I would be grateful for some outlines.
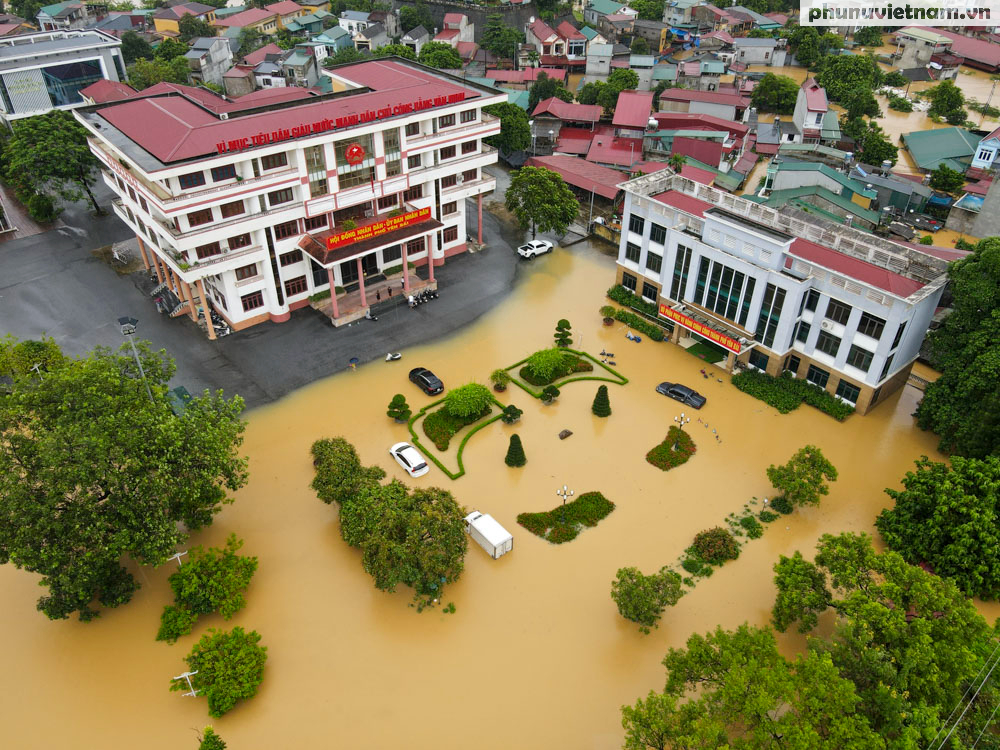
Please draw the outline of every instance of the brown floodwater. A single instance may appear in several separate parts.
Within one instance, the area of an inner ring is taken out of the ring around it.
[[[936,456],[934,436],[915,429],[911,416],[920,394],[910,386],[890,397],[870,415],[838,423],[806,405],[785,416],[727,384],[700,376],[702,361],[670,344],[628,342],[622,326],[602,327],[597,311],[614,276],[612,259],[583,243],[539,258],[508,300],[453,338],[404,351],[400,363],[375,362],[324,380],[249,414],[245,450],[250,457],[250,482],[195,543],[217,544],[234,531],[261,562],[244,609],[229,623],[260,631],[269,659],[260,693],[219,721],[209,720],[205,700],[168,692],[170,678],[184,671],[183,656],[206,627],[224,624],[213,617],[199,622],[195,634],[172,646],[154,642],[160,611],[170,598],[166,580],[172,566],[139,571],[144,586],[132,603],[88,624],[49,621],[35,611],[37,577],[8,566],[0,567],[0,657],[8,683],[0,713],[7,748],[43,748],[93,745],[171,750],[195,746],[194,730],[212,722],[232,748],[315,746],[441,748],[475,745],[484,748],[618,748],[621,742],[619,706],[663,685],[662,657],[667,649],[717,625],[766,624],[773,599],[772,566],[780,553],[811,552],[823,532],[872,531],[874,516],[887,502],[885,494],[921,454]],[[629,385],[609,387],[613,416],[601,421],[589,413],[596,383],[568,384],[554,406],[544,407],[514,388],[500,397],[526,411],[516,428],[495,423],[472,438],[464,454],[468,475],[452,483],[435,468],[413,485],[446,487],[468,508],[490,513],[516,537],[513,552],[494,562],[471,541],[462,579],[444,592],[458,612],[414,611],[407,589],[390,595],[375,590],[355,551],[340,540],[335,512],[312,493],[309,447],[317,438],[344,435],[356,445],[364,462],[383,465],[390,477],[405,478],[386,450],[408,432],[385,417],[386,403],[399,391],[417,408],[429,401],[407,381],[406,372],[417,364],[430,367],[450,386],[485,379],[492,370],[551,344],[554,323],[569,317],[578,348],[612,351]],[[617,568],[634,564],[648,573],[674,561],[696,532],[715,525],[753,496],[767,496],[766,466],[785,460],[807,441],[819,445],[841,473],[822,505],[778,520],[736,560],[696,585],[647,637],[619,616],[608,592]],[[552,546],[515,525],[518,512],[553,509],[563,483],[578,493],[598,489],[618,505],[614,513],[567,545]],[[686,465],[664,474],[643,460],[683,408],[653,392],[657,382],[669,379],[691,384],[709,399],[690,426],[699,450]],[[503,465],[509,435],[521,434],[529,463],[521,470]],[[802,647],[801,638],[782,637],[786,653]],[[556,435],[565,427],[575,434],[562,442]],[[397,325],[390,314],[379,325]]]

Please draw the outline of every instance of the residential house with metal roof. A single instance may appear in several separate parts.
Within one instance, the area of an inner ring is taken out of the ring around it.
[[[214,7],[195,2],[187,2],[159,9],[153,16],[154,29],[161,34],[173,36],[180,34],[179,22],[186,15],[190,15],[207,23],[211,23],[216,19]]]
[[[200,37],[191,40],[189,48],[184,57],[188,60],[191,71],[191,79],[196,82],[206,82],[220,86],[224,86],[223,75],[233,66],[233,58],[232,49],[228,39],[221,37]]]
[[[420,25],[404,33],[400,38],[400,42],[413,50],[418,56],[424,44],[431,40],[429,31]]]
[[[243,29],[252,29],[269,36],[278,33],[278,25],[277,14],[260,8],[250,8],[240,13],[222,18],[216,17],[212,24],[223,28],[225,33],[232,32],[238,35]]]
[[[944,164],[950,168],[964,173],[972,164],[973,157],[976,156],[981,138],[959,126],[938,129],[917,131],[901,135],[901,139],[914,162],[920,169],[929,172]]]
[[[637,12],[631,9],[624,3],[618,2],[618,0],[588,0],[583,11],[585,22],[596,28],[599,21],[604,16],[623,13],[630,13],[637,16]]]
[[[39,9],[36,17],[41,31],[80,29],[85,28],[105,17],[108,11],[107,3],[87,3],[80,0],[70,0],[68,1],[44,6]]]

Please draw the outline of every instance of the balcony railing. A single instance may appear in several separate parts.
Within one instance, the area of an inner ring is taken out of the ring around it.
[[[181,232],[170,222],[164,219],[156,217],[157,222],[169,232],[174,238],[186,238],[198,234],[219,229],[264,217],[303,206],[303,201],[283,204],[257,213],[245,213],[227,220],[216,222],[210,222]]]
[[[189,270],[193,271],[197,271],[208,266],[213,266],[231,260],[263,251],[263,246],[252,246],[229,250],[224,250],[222,253],[192,262]],[[258,276],[253,279],[248,279],[247,282],[254,280],[259,280]],[[239,281],[236,286],[240,286]]]
[[[411,148],[419,146],[429,141],[441,138],[462,135],[494,124],[499,122],[499,118],[495,116],[482,112],[480,120],[468,124],[455,127],[449,127],[433,133],[423,133],[419,135],[411,136],[407,136],[406,141],[408,147]]]
[[[486,188],[481,190],[477,190],[477,192],[486,192],[495,189],[496,178],[491,176],[485,176],[473,181],[459,182],[455,185],[447,188],[443,188],[441,192],[444,195],[462,190],[473,188]]]
[[[118,169],[125,171],[134,179],[150,191],[160,202],[169,200],[172,196],[161,185],[149,180],[144,176],[131,168],[128,164],[124,162],[106,148],[98,141],[88,138],[88,143],[94,148],[98,150],[102,153],[104,159],[116,165]],[[110,167],[112,172],[116,171],[116,167]]]

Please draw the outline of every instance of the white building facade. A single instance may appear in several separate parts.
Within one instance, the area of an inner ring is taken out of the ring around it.
[[[105,182],[118,194],[113,210],[138,236],[145,261],[185,306],[174,311],[195,316],[196,304],[214,308],[235,330],[266,321],[286,321],[291,311],[310,304],[310,296],[331,294],[329,315],[335,325],[362,316],[368,308],[365,279],[414,264],[433,282],[434,266],[467,249],[465,199],[478,199],[480,240],[482,195],[495,189],[495,180],[482,170],[497,161],[497,153],[482,140],[500,132],[500,120],[482,112],[483,106],[504,101],[506,96],[403,60],[389,59],[345,65],[326,72],[344,92],[317,97],[298,89],[289,89],[290,100],[245,111],[221,99],[216,111],[181,94],[136,98],[79,110],[76,115],[90,133],[90,147],[102,164]]]
[[[864,413],[906,382],[946,282],[946,264],[936,258],[851,229],[828,230],[721,191],[661,171],[623,184],[625,199],[617,273],[617,282],[658,307],[661,321],[673,329],[672,342],[690,339],[711,343],[728,351],[727,370],[739,362],[777,376],[786,371],[827,390]]]

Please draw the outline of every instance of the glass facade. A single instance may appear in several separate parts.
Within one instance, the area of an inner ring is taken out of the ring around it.
[[[678,245],[670,293],[671,299],[680,300],[686,287],[692,254],[692,250],[682,245]]]
[[[770,348],[773,344],[785,297],[785,290],[772,284],[767,284],[755,331],[755,339]]]

